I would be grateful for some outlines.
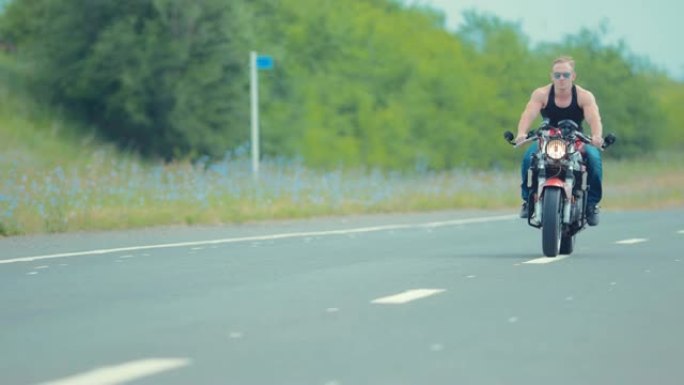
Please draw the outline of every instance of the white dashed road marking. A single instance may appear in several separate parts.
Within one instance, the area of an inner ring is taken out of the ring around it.
[[[371,303],[378,304],[403,304],[412,301],[441,293],[445,291],[444,289],[413,289],[394,295],[379,298],[371,301]]]
[[[618,241],[617,240],[616,244],[633,244],[642,243],[648,241],[648,239],[642,238],[632,238],[634,239],[629,239]]]
[[[444,350],[444,346],[443,345],[438,343],[435,343],[430,346],[430,350],[434,352],[438,352]]]
[[[559,255],[555,257],[543,257],[523,262],[525,264],[546,264],[550,263],[557,262],[564,259],[569,257],[569,255]]]
[[[159,373],[187,366],[191,362],[187,359],[167,358],[153,358],[134,361],[118,365],[98,368],[88,372],[53,381],[43,383],[40,385],[88,385],[92,384],[105,385],[114,385],[121,384]]]

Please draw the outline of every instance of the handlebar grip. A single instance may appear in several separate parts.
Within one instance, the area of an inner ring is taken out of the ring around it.
[[[617,139],[615,135],[612,133],[611,133],[605,137],[604,140],[602,147],[604,149],[615,143]]]

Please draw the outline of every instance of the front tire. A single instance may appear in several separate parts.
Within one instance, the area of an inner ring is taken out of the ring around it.
[[[543,212],[542,221],[542,246],[544,255],[548,257],[556,257],[559,253],[561,245],[561,192],[559,188],[550,188],[544,192],[542,212]]]

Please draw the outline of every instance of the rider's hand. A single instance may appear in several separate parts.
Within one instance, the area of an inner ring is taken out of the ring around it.
[[[604,142],[603,138],[599,135],[592,135],[592,145],[593,145],[598,148],[601,149]]]
[[[516,145],[519,145],[527,139],[527,135],[526,134],[522,134],[518,133],[517,138],[516,136],[515,141]]]

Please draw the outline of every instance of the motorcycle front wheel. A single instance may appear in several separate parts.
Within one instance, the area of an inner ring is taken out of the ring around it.
[[[561,224],[561,192],[559,188],[549,188],[544,193],[542,210],[543,214],[542,219],[542,246],[544,255],[548,257],[556,257],[559,253],[562,235],[561,234],[562,229]]]

